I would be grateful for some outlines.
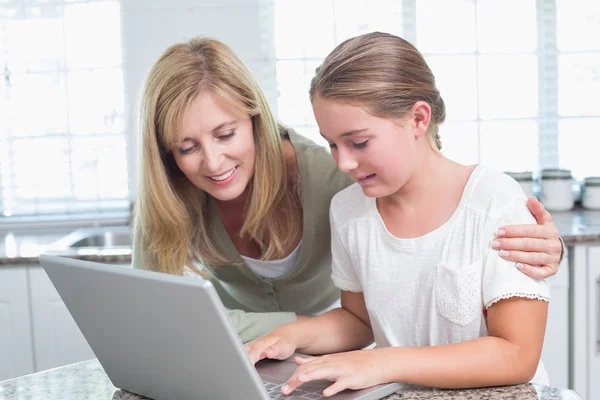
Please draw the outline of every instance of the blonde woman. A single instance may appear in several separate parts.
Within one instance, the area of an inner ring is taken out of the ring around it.
[[[354,182],[337,169],[334,159],[326,149],[276,122],[257,83],[247,68],[226,45],[210,38],[195,38],[168,48],[151,69],[144,86],[140,119],[140,185],[135,216],[133,267],[154,270],[172,274],[202,274],[210,277],[243,341],[247,342],[280,326],[306,316],[316,315],[336,305],[341,294],[331,281],[330,231],[328,214],[331,197]],[[540,225],[505,226],[497,244],[507,259],[522,263],[524,273],[541,279],[557,273],[562,246],[549,214],[536,200],[530,200],[530,208]]]

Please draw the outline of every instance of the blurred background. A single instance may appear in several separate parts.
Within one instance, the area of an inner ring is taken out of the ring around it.
[[[412,42],[423,52],[435,75],[447,108],[447,122],[440,128],[445,155],[466,164],[484,163],[504,171],[532,171],[535,175],[543,168],[567,168],[577,180],[600,173],[597,149],[600,139],[600,1],[588,0],[228,0],[116,1],[2,0],[0,4],[0,221],[15,216],[57,215],[84,213],[128,212],[130,201],[135,200],[137,103],[143,79],[152,64],[170,44],[198,34],[217,38],[231,46],[256,75],[279,120],[321,143],[306,92],[315,68],[338,43],[355,35],[375,30],[397,34]]]
[[[323,145],[308,100],[308,86],[316,67],[337,44],[350,37],[377,30],[403,36],[423,52],[436,77],[447,108],[447,121],[439,128],[445,155],[464,164],[484,163],[502,171],[511,171],[528,193],[541,195],[567,245],[567,253],[557,275],[549,279],[552,292],[543,356],[553,386],[574,388],[583,398],[600,399],[600,177],[600,159],[600,0],[68,0],[0,0],[0,381],[88,359],[95,356],[38,261],[39,252],[54,251],[64,255],[129,266],[131,257],[130,214],[137,193],[137,107],[144,78],[152,65],[169,45],[199,34],[216,38],[230,46],[254,73],[278,119]]]

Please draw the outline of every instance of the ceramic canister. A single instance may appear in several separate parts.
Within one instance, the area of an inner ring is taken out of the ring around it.
[[[541,171],[541,189],[540,200],[545,207],[547,209],[551,211],[564,211],[572,209],[574,205],[572,182],[572,175],[570,170],[566,169],[545,169]]]
[[[582,187],[582,206],[587,209],[593,209],[595,210],[600,209],[600,176],[595,177],[589,177],[585,178]]]

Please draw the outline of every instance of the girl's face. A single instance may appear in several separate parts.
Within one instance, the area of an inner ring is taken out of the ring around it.
[[[218,98],[209,93],[201,93],[193,100],[184,114],[182,129],[182,139],[178,146],[171,150],[178,166],[188,179],[196,186],[218,200],[227,201],[238,198],[245,190],[254,172],[255,150],[252,122],[249,116],[234,111]]]
[[[360,107],[317,97],[313,100],[313,109],[321,134],[330,144],[332,154],[340,170],[346,173],[354,180],[360,184],[366,196],[379,198],[388,196],[397,192],[408,182],[418,166],[418,154],[423,143],[427,141],[425,135],[429,119],[423,124],[423,119],[414,114],[399,121],[374,116]],[[417,102],[414,108],[421,105]]]

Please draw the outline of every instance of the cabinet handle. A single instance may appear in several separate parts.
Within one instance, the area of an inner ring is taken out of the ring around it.
[[[596,298],[597,302],[596,317],[596,336],[597,354],[600,354],[600,277],[599,277],[596,282]]]

